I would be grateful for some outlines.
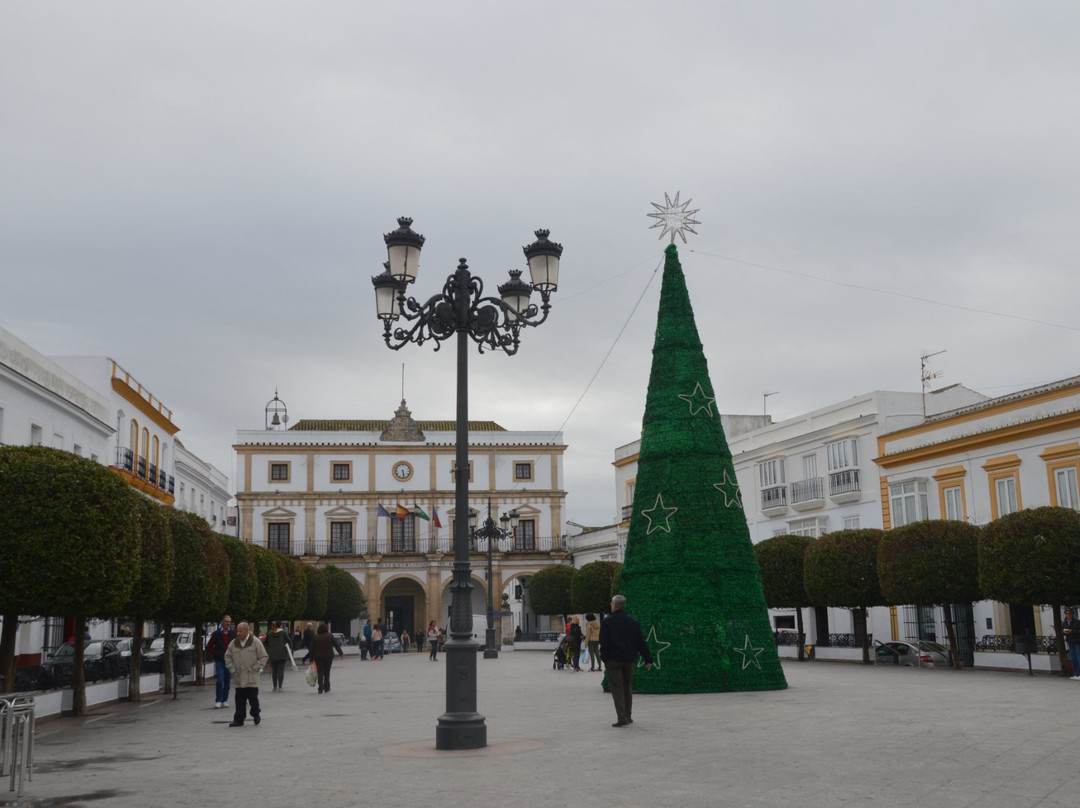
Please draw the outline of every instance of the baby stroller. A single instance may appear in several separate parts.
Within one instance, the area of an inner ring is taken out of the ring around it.
[[[573,665],[573,644],[567,636],[560,643],[554,655],[553,669],[560,670]]]

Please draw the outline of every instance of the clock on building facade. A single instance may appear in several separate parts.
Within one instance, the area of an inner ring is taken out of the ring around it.
[[[408,481],[413,474],[413,467],[407,461],[399,461],[393,465],[393,474],[396,479],[401,482]]]

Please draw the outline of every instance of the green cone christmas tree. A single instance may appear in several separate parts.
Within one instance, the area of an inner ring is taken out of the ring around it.
[[[643,424],[633,508],[622,575],[622,592],[628,599],[627,611],[640,622],[657,664],[649,672],[642,666],[635,672],[634,691],[646,693],[681,693],[780,689],[787,687],[770,626],[760,573],[742,506],[741,497],[675,243],[667,247],[652,365]]]

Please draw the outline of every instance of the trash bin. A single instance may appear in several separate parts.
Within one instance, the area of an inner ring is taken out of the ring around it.
[[[807,659],[811,660],[815,659],[815,650],[816,646],[812,645],[806,645],[805,648]]]
[[[179,651],[174,654],[174,673],[177,677],[188,676],[192,674],[193,670],[193,651]]]
[[[1019,654],[1028,655],[1038,653],[1037,642],[1037,638],[1033,635],[1014,635],[1014,651]]]

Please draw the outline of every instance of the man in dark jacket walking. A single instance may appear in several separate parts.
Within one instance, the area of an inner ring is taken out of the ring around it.
[[[639,654],[645,660],[646,668],[651,670],[653,658],[638,622],[625,612],[626,598],[621,595],[615,595],[611,602],[612,613],[602,621],[600,632],[601,657],[605,666],[618,719],[612,727],[624,727],[632,723],[632,678]]]
[[[1072,669],[1071,679],[1080,681],[1080,620],[1076,619],[1072,609],[1066,609],[1064,613],[1063,630]]]
[[[231,684],[231,675],[225,663],[225,654],[230,644],[235,638],[236,634],[229,615],[225,615],[220,624],[211,634],[204,650],[212,655],[215,665],[215,678],[216,682],[215,697],[215,708],[221,708],[228,707],[228,701]]]

